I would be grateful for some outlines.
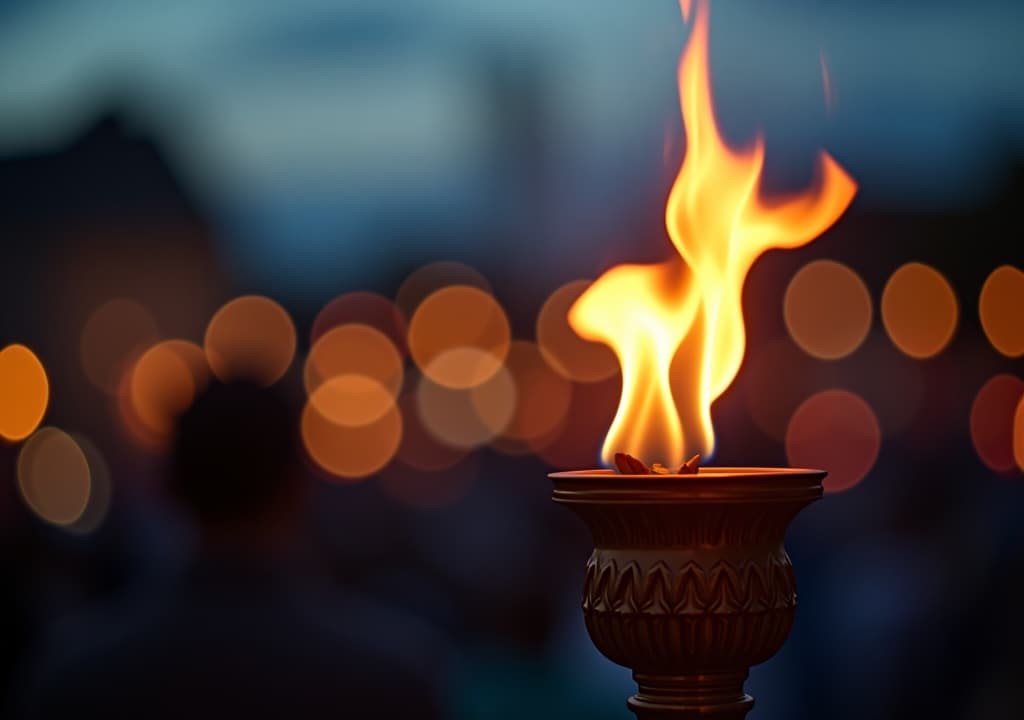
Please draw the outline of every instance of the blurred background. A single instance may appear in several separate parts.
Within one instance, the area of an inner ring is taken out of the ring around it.
[[[217,369],[234,363],[303,397],[302,442],[315,488],[305,528],[308,551],[329,582],[399,608],[435,630],[429,651],[457,658],[444,689],[452,718],[628,717],[629,673],[598,656],[586,636],[578,603],[590,539],[579,520],[551,503],[547,471],[594,466],[622,384],[613,354],[573,336],[564,313],[588,282],[615,263],[660,261],[673,251],[663,228],[664,201],[685,149],[674,72],[687,32],[675,0],[562,2],[480,0],[103,3],[0,2],[0,558],[0,694],[9,702],[35,646],[62,620],[106,603],[182,565],[195,533],[165,497],[163,471],[171,422]],[[714,407],[719,464],[820,466],[831,470],[827,497],[797,518],[788,538],[803,601],[790,640],[778,656],[751,673],[756,718],[1015,717],[1024,629],[1016,602],[1024,588],[1024,365],[1024,83],[1024,13],[1016,0],[868,2],[777,1],[712,3],[711,68],[718,119],[729,142],[742,147],[762,128],[767,142],[766,189],[777,193],[808,185],[818,148],[828,149],[861,185],[853,206],[825,236],[798,251],[769,253],[753,267],[743,295],[749,345],[739,377]]]

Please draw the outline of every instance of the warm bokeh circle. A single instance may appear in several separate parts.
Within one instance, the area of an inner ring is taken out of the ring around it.
[[[159,340],[159,332],[156,321],[148,309],[137,301],[129,298],[114,298],[95,308],[86,321],[81,331],[79,349],[83,371],[87,378],[98,388],[109,395],[117,395],[125,371],[141,352]]]
[[[234,299],[219,309],[211,319],[206,331],[204,347],[211,370],[222,381],[244,379],[268,386],[280,379],[291,365],[296,349],[296,332],[290,316],[278,303],[264,296],[249,295]]]
[[[389,337],[376,328],[360,323],[352,323],[334,327],[322,334],[312,346],[304,366],[304,382],[307,393],[311,395],[326,381],[344,375],[360,375],[374,380],[388,389],[393,398],[397,396],[402,386],[404,371],[404,363],[399,349]]]
[[[959,319],[959,310],[956,296],[947,279],[936,269],[918,262],[911,262],[902,266],[893,273],[884,289],[881,304],[882,319],[887,332],[895,345],[906,354],[917,359],[930,358],[942,351],[953,337]]]
[[[1018,357],[1024,354],[1024,272],[1010,265],[1003,265],[994,270],[987,278],[981,290],[979,301],[979,315],[984,332],[995,349],[1007,357]]]
[[[91,489],[91,476],[89,464],[85,454],[74,438],[63,431],[53,427],[44,427],[35,433],[22,447],[18,457],[17,468],[18,487],[25,503],[37,516],[49,523],[61,526],[68,526],[78,521],[88,506]]]
[[[310,458],[325,472],[337,479],[351,482],[365,478],[378,472],[393,459],[401,442],[402,432],[402,415],[394,402],[383,415],[369,424],[358,426],[337,424],[320,412],[317,403],[307,402],[301,417],[301,434],[304,446]]]
[[[37,428],[46,412],[49,400],[49,383],[44,367],[36,355],[24,345],[13,344],[0,351],[0,437],[14,443],[27,437]]]
[[[823,484],[826,492],[841,492],[856,486],[869,472],[877,460],[881,443],[881,433],[878,421],[872,409],[860,396],[846,390],[830,389],[815,394],[805,400],[794,413],[790,421],[785,440],[788,461],[792,466],[825,469],[829,474]]]
[[[971,440],[979,457],[986,467],[999,474],[1009,473],[1018,468],[1016,441],[1019,432],[1015,428],[1019,407],[1024,397],[1024,381],[1010,374],[999,374],[989,379],[979,390],[971,406],[969,422]]]
[[[850,355],[863,343],[870,329],[873,309],[870,295],[861,277],[846,265],[830,260],[818,260],[808,264],[799,270],[789,283],[784,298],[784,318],[791,337],[805,352],[819,359],[834,360]]]
[[[433,293],[420,304],[410,322],[408,341],[411,354],[418,368],[434,382],[450,388],[467,389],[484,383],[498,372],[507,354],[511,338],[510,326],[505,312],[492,295],[478,288],[460,285],[443,288]]]
[[[156,344],[140,356],[132,369],[128,388],[134,418],[142,424],[147,432],[158,438],[165,438],[170,434],[175,419],[190,406],[198,393],[204,389],[208,381],[209,372],[204,353],[198,345],[184,340],[168,340]]]

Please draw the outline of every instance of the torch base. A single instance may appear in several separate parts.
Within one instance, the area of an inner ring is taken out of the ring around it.
[[[572,509],[586,522],[594,537],[594,548],[584,573],[582,608],[588,633],[598,650],[613,662],[632,669],[640,690],[627,703],[640,720],[689,719],[731,720],[744,718],[754,702],[742,689],[750,667],[770,659],[783,644],[792,627],[797,600],[793,567],[783,545],[786,528],[801,509],[822,496],[823,471],[782,468],[704,468],[696,475],[620,475],[601,470],[552,474],[555,501]]]
[[[664,676],[639,673],[633,673],[639,692],[628,700],[629,709],[641,720],[695,720],[701,718],[720,720],[743,720],[754,704],[754,699],[743,692],[743,684],[747,676],[746,672]]]

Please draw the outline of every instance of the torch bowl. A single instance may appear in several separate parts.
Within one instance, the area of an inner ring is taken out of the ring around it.
[[[612,661],[632,669],[639,691],[627,703],[638,718],[744,718],[754,701],[742,688],[750,667],[768,659],[778,651],[790,632],[797,602],[793,568],[783,545],[785,531],[797,512],[822,495],[823,470],[710,467],[694,475],[625,475],[603,470],[553,473],[554,501],[569,507],[590,527],[595,547],[586,565],[582,606],[588,632],[598,650]]]

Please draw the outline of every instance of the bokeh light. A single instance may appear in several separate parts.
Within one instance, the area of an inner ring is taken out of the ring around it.
[[[403,356],[406,350],[407,318],[390,300],[376,293],[365,291],[355,291],[336,297],[321,309],[314,320],[310,334],[310,342],[313,347],[325,333],[339,326],[355,324],[367,325],[384,334],[394,345]]]
[[[90,490],[85,507],[77,519],[65,527],[71,532],[81,535],[88,534],[98,529],[106,519],[111,505],[113,490],[109,466],[104,456],[97,446],[88,438],[73,432],[70,436],[78,445],[85,457],[88,465],[90,477]]]
[[[982,288],[979,300],[979,315],[984,332],[995,349],[1004,355],[1011,357],[1018,357],[1024,354],[1024,272],[1010,265],[1004,265],[995,269],[987,278]]]
[[[46,412],[49,398],[49,382],[43,365],[34,353],[24,345],[12,344],[0,351],[0,436],[9,441],[19,441],[29,436],[38,426]]]
[[[49,523],[61,526],[71,525],[80,518],[88,505],[91,489],[91,478],[89,464],[83,451],[70,435],[54,427],[44,427],[31,436],[22,447],[18,457],[17,468],[18,487],[22,497],[28,507],[39,517]]]
[[[468,390],[470,403],[478,419],[491,434],[490,440],[506,432],[514,418],[519,398],[517,386],[507,366],[502,366],[489,380]]]
[[[1018,467],[1015,451],[1015,422],[1024,392],[1024,381],[1010,374],[999,374],[989,379],[979,390],[971,407],[969,420],[971,440],[980,459],[992,471],[1002,474],[1011,472]]]
[[[346,427],[361,427],[369,425],[379,420],[395,406],[395,397],[391,390],[373,378],[358,374],[346,374],[333,377],[320,385],[309,397],[308,403],[313,406],[321,416],[332,423]]]
[[[563,424],[568,413],[572,395],[572,383],[550,366],[544,358],[537,345],[531,342],[518,340],[511,344],[506,362],[517,392],[515,411],[507,426],[495,443],[497,449],[518,454],[537,449],[539,442],[550,437],[553,432]]]
[[[128,388],[133,415],[153,437],[162,439],[169,436],[175,419],[190,406],[196,396],[207,384],[209,374],[204,353],[198,345],[184,340],[168,340],[156,344],[141,355],[132,369]]]
[[[117,394],[124,373],[139,354],[159,340],[159,331],[155,320],[149,310],[137,301],[127,298],[115,298],[97,307],[85,322],[80,337],[80,352],[82,367],[87,378],[98,388],[109,395]]]
[[[504,310],[490,294],[477,288],[461,285],[447,287],[433,293],[420,304],[411,320],[408,337],[410,352],[419,369],[436,383],[450,388],[463,389],[482,384],[498,372],[507,354],[510,342],[510,326]]]
[[[422,266],[410,274],[403,282],[396,293],[395,300],[396,307],[405,318],[412,318],[420,304],[428,297],[438,290],[448,287],[458,285],[478,288],[488,294],[492,293],[492,286],[481,273],[468,265],[454,261],[439,261]]]
[[[301,436],[306,451],[315,464],[334,478],[347,481],[360,480],[376,473],[388,464],[396,454],[402,435],[402,417],[397,405],[392,403],[387,412],[370,424],[359,426],[347,426],[336,424],[324,416],[313,402],[306,402],[301,419]]]
[[[393,341],[378,329],[362,324],[346,324],[332,328],[320,336],[311,349],[304,366],[304,383],[308,394],[312,395],[327,380],[344,375],[360,375],[372,379],[389,390],[393,397],[397,397],[403,383],[404,367],[402,356]]]
[[[894,344],[907,355],[919,359],[925,359],[936,355],[946,347],[955,332],[959,314],[958,304],[954,291],[944,276],[932,267],[912,261],[902,266],[893,273],[886,285],[882,295],[881,310],[884,326]]]
[[[220,380],[244,379],[268,386],[282,377],[292,362],[296,347],[296,332],[290,316],[278,303],[264,296],[250,295],[237,298],[222,306],[211,319],[206,331],[204,347],[210,367]]]
[[[486,444],[503,432],[511,421],[515,411],[516,401],[516,388],[508,370],[500,365],[497,372],[481,385],[467,390],[448,387],[433,382],[427,372],[421,377],[416,389],[417,411],[424,426],[439,442],[459,449],[472,449]]]
[[[833,493],[847,490],[857,485],[873,467],[880,451],[881,435],[879,424],[870,406],[859,396],[846,390],[830,389],[815,394],[805,400],[797,409],[790,421],[785,442],[788,461],[793,466],[828,470],[829,475],[823,483],[826,492]]]
[[[789,283],[784,298],[784,318],[791,337],[805,352],[817,358],[831,360],[847,356],[859,347],[868,334],[872,319],[872,301],[866,286],[858,274],[847,266],[830,260],[819,260],[807,264],[796,273]]]
[[[581,382],[596,382],[613,377],[619,370],[618,360],[613,351],[606,345],[585,340],[575,333],[568,321],[568,313],[571,306],[593,282],[588,280],[576,280],[563,285],[550,295],[539,312],[536,324],[536,337],[539,348],[550,365],[567,378]]]

